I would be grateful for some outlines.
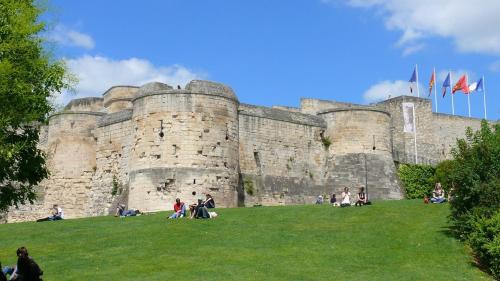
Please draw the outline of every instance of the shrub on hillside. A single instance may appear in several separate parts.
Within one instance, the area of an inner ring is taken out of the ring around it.
[[[429,165],[411,164],[400,164],[398,171],[398,175],[404,187],[407,199],[423,198],[424,196],[428,196],[431,194],[434,187],[434,178],[435,168]]]
[[[498,280],[500,280],[500,211],[498,211],[490,218],[479,218],[475,220],[472,231],[469,235],[469,243],[471,247],[475,252],[482,263],[489,268],[493,276]]]
[[[455,232],[459,237],[468,241],[483,265],[488,266],[492,273],[499,279],[500,227],[500,136],[500,125],[496,124],[492,129],[487,122],[483,120],[480,130],[473,132],[469,127],[466,131],[466,138],[457,140],[457,147],[452,151],[454,159],[453,168],[449,177],[453,184],[453,198],[451,202],[451,217]]]
[[[436,166],[434,178],[434,182],[438,182],[441,183],[442,187],[446,192],[448,194],[453,185],[453,180],[452,178],[453,170],[455,166],[455,161],[453,160],[445,160],[441,162]]]

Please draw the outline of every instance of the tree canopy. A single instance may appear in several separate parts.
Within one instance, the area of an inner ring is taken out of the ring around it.
[[[48,175],[43,152],[37,146],[39,135],[39,127],[45,120],[52,108],[48,98],[68,87],[65,77],[65,67],[63,61],[54,59],[51,55],[44,50],[44,40],[41,34],[45,28],[45,24],[39,20],[42,10],[33,0],[0,0],[0,211],[5,210],[10,206],[34,201],[35,197],[34,187]]]

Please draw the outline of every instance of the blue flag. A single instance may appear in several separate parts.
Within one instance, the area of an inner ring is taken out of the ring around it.
[[[410,82],[415,82],[417,81],[417,77],[416,66],[411,77],[409,81]]]
[[[476,88],[476,91],[484,91],[483,80],[483,78],[479,79],[481,80],[478,80]]]
[[[449,72],[443,83],[442,87],[444,88],[452,86],[450,84],[450,74]]]
[[[447,87],[451,87],[450,78],[450,74],[449,72],[446,78],[443,83],[442,88],[443,86],[443,98],[446,94],[446,91]]]

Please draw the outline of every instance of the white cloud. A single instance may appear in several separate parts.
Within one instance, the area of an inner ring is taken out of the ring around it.
[[[495,72],[500,72],[500,60],[499,60],[497,61],[496,61],[492,63],[491,63],[489,67],[490,71]]]
[[[500,18],[497,13],[500,9],[500,0],[484,0],[480,1],[460,0],[321,0],[325,3],[330,3],[338,1],[343,1],[352,7],[368,9],[375,9],[376,15],[383,18],[386,27],[390,30],[398,30],[403,33],[396,45],[400,47],[412,46],[417,42],[429,37],[437,36],[452,39],[457,49],[462,52],[500,54]]]
[[[464,69],[460,69],[455,71],[451,71],[451,75],[452,81],[451,81],[453,84],[457,82],[459,78],[463,76],[465,74],[467,74],[469,82],[470,83],[478,77],[476,73],[475,72]],[[437,71],[438,87],[441,87],[442,83],[445,79],[449,72],[449,70],[440,70],[442,71]],[[441,82],[441,84],[438,83]]]
[[[106,57],[86,55],[75,59],[66,59],[67,65],[72,73],[78,77],[79,81],[75,88],[76,94],[65,93],[57,99],[60,103],[65,103],[74,98],[92,96],[100,96],[108,89],[113,86],[120,85],[134,85],[139,86],[154,81],[167,83],[173,86],[180,85],[184,85],[191,80],[203,78],[207,75],[203,73],[197,73],[181,65],[156,66],[147,60],[136,58],[132,58],[121,60],[114,60]]]
[[[405,46],[403,52],[403,56],[407,56],[412,54],[415,53],[416,53],[424,48],[425,48],[425,44],[421,43],[422,44],[417,44],[413,45]]]
[[[93,39],[90,35],[79,32],[69,28],[63,25],[57,25],[49,34],[49,39],[50,39],[60,44],[68,46],[80,47],[86,49],[92,49],[95,47],[95,43]]]
[[[369,103],[384,100],[398,96],[403,95],[410,95],[410,84],[408,81],[398,80],[394,81],[386,80],[378,83],[370,87],[363,95],[364,100]],[[426,94],[423,94],[425,91],[422,85],[419,82],[420,96],[422,97]],[[413,85],[413,95],[416,95],[416,85]]]

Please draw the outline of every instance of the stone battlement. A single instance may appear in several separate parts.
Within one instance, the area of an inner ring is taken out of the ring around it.
[[[64,208],[67,218],[112,214],[119,202],[129,207],[151,212],[169,209],[177,196],[189,204],[205,193],[211,193],[220,207],[296,204],[311,203],[317,195],[339,194],[346,185],[354,195],[360,186],[367,186],[369,199],[398,199],[404,197],[396,173],[398,163],[424,163],[435,164],[449,157],[456,138],[463,137],[467,125],[477,130],[481,124],[479,119],[433,113],[430,99],[402,96],[368,106],[342,102],[305,98],[301,99],[299,108],[276,106],[271,108],[240,103],[234,91],[228,86],[216,82],[193,80],[182,89],[156,82],[140,86],[115,86],[106,91],[101,98],[95,97],[71,100],[62,112],[50,116],[47,126],[42,127],[40,135],[40,147],[48,155],[47,164],[52,174],[38,186],[39,198],[34,205],[28,205],[9,211],[7,221],[31,220],[44,216],[52,204],[57,203]],[[412,113],[407,108],[414,108],[415,120]],[[415,134],[407,128],[417,128]]]

